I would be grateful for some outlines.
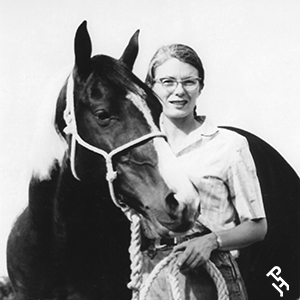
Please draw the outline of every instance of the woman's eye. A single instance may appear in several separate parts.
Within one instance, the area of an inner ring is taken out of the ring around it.
[[[184,84],[188,86],[194,85],[196,82],[193,80],[187,80],[183,82],[185,83]]]
[[[166,79],[162,81],[163,84],[168,86],[173,85],[174,85],[174,81],[169,79]]]

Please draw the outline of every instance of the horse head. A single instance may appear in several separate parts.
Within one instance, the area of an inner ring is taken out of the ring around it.
[[[60,134],[68,141],[68,157],[74,177],[84,183],[106,184],[104,180],[106,178],[109,184],[111,197],[115,199],[117,206],[127,206],[135,210],[151,221],[154,230],[158,235],[168,236],[189,230],[198,214],[199,196],[194,186],[181,170],[163,135],[158,128],[161,105],[149,88],[138,79],[132,72],[132,68],[138,53],[138,30],[132,37],[120,59],[115,59],[105,55],[96,55],[91,57],[92,47],[90,38],[85,21],[78,28],[75,38],[75,67],[60,95],[56,113],[56,125]]]

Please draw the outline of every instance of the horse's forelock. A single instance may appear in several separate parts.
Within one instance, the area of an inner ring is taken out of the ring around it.
[[[96,55],[92,59],[93,72],[98,75],[101,79],[101,81],[106,82],[108,86],[114,87],[126,94],[129,92],[133,92],[134,93],[139,94],[144,87],[144,85],[127,67],[122,61],[113,58],[105,55]]]
[[[94,72],[96,72],[103,82],[115,89],[120,91],[126,95],[136,95],[134,100],[141,99],[136,102],[140,109],[142,104],[137,102],[143,102],[143,104],[148,110],[147,115],[149,111],[157,127],[159,123],[159,117],[162,111],[162,107],[159,101],[151,89],[136,76],[132,72],[122,61],[114,59],[108,56],[102,55],[98,56],[94,56],[92,60],[94,69]]]

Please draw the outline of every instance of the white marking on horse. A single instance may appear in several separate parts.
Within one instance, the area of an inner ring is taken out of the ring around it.
[[[151,112],[144,99],[144,98],[134,93],[129,93],[126,98],[132,101],[132,102],[143,114],[146,120],[150,127],[152,133],[154,131],[159,131],[158,127],[155,124],[152,117]],[[144,94],[143,90],[139,92],[142,94]]]
[[[68,148],[67,142],[64,139],[57,131],[55,127],[55,120],[54,122],[57,99],[58,99],[59,92],[70,72],[71,67],[69,66],[64,69],[55,76],[51,78],[45,88],[40,93],[37,97],[42,99],[42,103],[38,111],[38,115],[30,151],[29,150],[28,165],[30,174],[41,180],[50,179],[50,174],[56,160],[60,165]]]
[[[175,194],[175,196],[181,207],[179,208],[181,211],[183,204],[189,204],[196,211],[200,201],[199,196],[191,182],[187,176],[182,172],[178,162],[168,143],[164,140],[155,138],[153,141],[154,147],[157,153],[158,159],[158,168],[161,175],[169,189]],[[156,130],[157,132],[158,129],[154,122],[149,108],[143,98],[133,93],[129,93],[127,96],[127,99],[131,100],[136,107],[142,112],[152,131]]]

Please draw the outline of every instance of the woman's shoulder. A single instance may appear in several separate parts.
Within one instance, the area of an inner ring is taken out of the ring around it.
[[[248,147],[248,143],[246,138],[240,134],[227,128],[222,127],[218,127],[218,135],[217,133],[218,138],[223,140],[224,143],[231,147],[236,149],[237,150],[246,147]]]
[[[223,149],[232,150],[238,150],[245,147],[248,147],[248,143],[246,138],[242,135],[234,131],[229,129],[222,126],[217,126],[212,119],[205,116],[198,117],[201,118],[202,124],[195,133],[200,134],[202,138],[206,138],[209,143],[210,144],[215,147],[219,147]]]
[[[239,140],[241,141],[247,139],[244,136],[235,131],[231,129],[229,128],[231,127],[218,126],[218,131],[225,136],[226,136],[230,139],[236,140],[239,141]]]

